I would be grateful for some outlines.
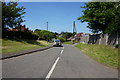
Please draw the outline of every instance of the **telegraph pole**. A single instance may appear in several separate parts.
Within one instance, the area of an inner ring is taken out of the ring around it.
[[[74,32],[75,21],[73,21],[73,34]]]
[[[73,23],[73,33],[76,32],[77,34],[77,31],[75,25],[75,20]]]
[[[47,23],[47,32],[48,30],[48,21]]]
[[[47,24],[47,32],[48,30],[48,21],[46,22]],[[48,34],[47,36],[47,44],[48,42]]]
[[[75,25],[75,21],[73,21],[73,34],[75,37],[75,40],[72,41],[73,45],[75,43],[77,31]],[[74,34],[75,32],[75,35]]]

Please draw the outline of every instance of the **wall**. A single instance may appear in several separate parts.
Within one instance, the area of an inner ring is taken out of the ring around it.
[[[99,34],[86,36],[82,36],[80,40],[81,43],[92,44],[105,45],[116,46],[114,45],[118,44],[118,34],[116,33],[112,34]]]

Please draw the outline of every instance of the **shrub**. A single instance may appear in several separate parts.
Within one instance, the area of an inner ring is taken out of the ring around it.
[[[65,42],[67,40],[64,38],[58,38],[61,42]]]
[[[119,44],[117,44],[116,43],[115,48],[119,48]]]
[[[2,34],[2,38],[10,38],[8,39],[19,38],[24,39],[37,40],[38,38],[38,36],[30,32],[26,32],[12,31],[3,31]]]

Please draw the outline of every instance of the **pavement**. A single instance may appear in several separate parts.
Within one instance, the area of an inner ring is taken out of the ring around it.
[[[95,61],[84,54],[78,50],[78,49],[71,45],[64,45],[64,47],[54,47],[43,51],[33,52],[35,53],[20,56],[7,59],[3,60],[2,61],[2,77],[5,78],[40,78],[48,78],[46,79],[55,78],[61,78],[59,79],[66,78],[73,78],[77,79],[77,78],[82,78],[85,80],[84,78],[94,78],[91,80],[95,80],[95,78],[107,78],[103,80],[110,80],[109,77],[112,80],[112,78],[118,78],[118,71],[109,67],[103,65]],[[114,80],[118,80],[116,79],[114,79]]]

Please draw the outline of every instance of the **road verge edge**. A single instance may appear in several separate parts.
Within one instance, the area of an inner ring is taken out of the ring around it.
[[[29,50],[22,51],[10,53],[6,54],[8,53],[4,54],[2,54],[2,58],[1,56],[0,60],[2,60],[10,58],[19,56],[32,53],[34,52],[41,51],[48,49],[53,47],[53,45],[51,45],[47,47],[40,48]]]

